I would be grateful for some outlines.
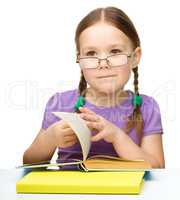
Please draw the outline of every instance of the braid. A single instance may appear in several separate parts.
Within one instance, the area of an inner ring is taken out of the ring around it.
[[[85,79],[82,71],[81,70],[81,75],[79,84],[78,89],[78,95],[81,96],[85,97],[87,87],[87,83]],[[77,110],[75,112],[79,113],[81,111]]]
[[[78,89],[79,95],[86,97],[85,96],[86,89],[87,87],[87,83],[85,79],[82,71],[81,70],[81,75]]]
[[[140,140],[141,140],[142,136],[142,132],[144,124],[143,119],[141,112],[140,107],[141,106],[137,105],[135,106],[134,107],[133,114],[129,117],[128,118],[128,119],[125,130],[129,135],[129,132],[133,129],[131,128],[135,128],[136,131],[138,135]],[[134,68],[133,67],[134,79],[134,91],[135,95],[139,95],[138,84],[138,67]]]
[[[136,95],[139,95],[138,86],[138,67],[134,68],[133,67],[134,77],[134,91]]]

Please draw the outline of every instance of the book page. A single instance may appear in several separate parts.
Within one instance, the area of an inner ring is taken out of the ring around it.
[[[68,165],[76,165],[81,163],[84,162],[77,159],[70,159],[64,160],[60,159],[56,159],[56,160],[45,161],[37,162],[29,164],[24,164],[16,167],[16,169],[21,168],[25,168],[23,169],[30,168],[30,169],[37,168],[48,168],[46,169],[50,168],[55,167],[60,167]]]
[[[119,157],[118,157],[107,155],[99,154],[101,155],[94,155],[88,158],[87,160],[99,158],[97,159],[105,159],[114,160],[125,161],[128,162],[126,161],[132,162],[136,161],[137,162],[144,162],[144,160],[142,159],[137,159],[131,160]]]
[[[138,159],[136,160],[130,160],[122,158],[112,156],[104,155],[95,155],[88,158],[88,159],[81,164],[82,165],[86,168],[86,171],[114,171],[135,170],[139,171],[152,169],[151,168],[151,165],[143,160]]]
[[[91,132],[89,128],[87,127],[86,123],[77,113],[63,112],[52,112],[54,115],[62,119],[67,122],[72,129],[75,133],[76,134],[81,146],[83,155],[83,161],[85,161],[88,155],[90,148],[91,142],[90,140],[91,136]]]

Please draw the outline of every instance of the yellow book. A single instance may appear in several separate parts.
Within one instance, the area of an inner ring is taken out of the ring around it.
[[[26,175],[20,180],[16,184],[16,189],[17,193],[44,193],[49,194],[47,193],[72,194],[139,194],[144,180],[143,181],[144,172],[137,172],[133,171],[125,172],[93,172],[71,171],[32,171]]]

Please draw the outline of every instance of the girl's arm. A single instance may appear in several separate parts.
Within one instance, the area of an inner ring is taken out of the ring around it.
[[[124,157],[122,158],[133,160],[138,159],[142,159],[146,161],[150,164],[152,168],[164,168],[165,166],[164,155],[163,150],[162,139],[162,135],[161,133],[151,134],[142,138],[141,145],[139,146],[135,143],[133,141],[125,132],[114,124],[87,108],[81,107],[80,106],[80,111],[82,112],[79,116],[86,120],[87,126],[92,130],[97,130],[98,132],[96,135],[91,138],[91,142],[92,141],[96,142],[102,139],[106,140],[105,141],[113,144],[115,150],[119,156],[120,157]]]
[[[51,132],[51,127],[46,130],[42,129],[41,128],[38,134],[31,145],[30,146],[24,153],[23,156],[23,164],[27,164],[44,161],[47,161],[51,159],[56,149]]]
[[[143,137],[142,139],[141,146],[136,145],[128,135],[121,130],[120,129],[120,134],[116,134],[116,138],[113,143],[113,145],[118,155],[121,157],[129,159],[142,159],[150,163],[153,169],[154,168],[164,168],[165,166],[164,155],[162,141],[162,137],[161,133],[157,134],[152,134],[148,136]]]
[[[61,120],[57,122],[48,127],[46,130],[42,129],[41,129],[33,142],[28,149],[24,152],[23,159],[23,163],[25,164],[51,160],[52,157],[57,147],[64,148],[65,148],[69,147],[73,145],[78,141],[77,137],[74,132],[64,120]]]
[[[97,130],[98,132],[96,135],[91,138],[91,142],[92,141],[96,142],[102,139],[106,140],[105,141],[113,144],[115,150],[119,156],[120,157],[124,157],[122,158],[133,160],[138,159],[142,159],[148,162],[152,167],[153,168],[164,168],[165,166],[164,155],[163,151],[162,138],[162,134],[160,133],[153,134],[146,136],[145,135],[142,139],[140,147],[135,143],[133,141],[125,132],[114,124],[92,111],[86,108],[80,108],[81,113],[82,112],[79,116],[86,120],[87,126],[92,130]]]

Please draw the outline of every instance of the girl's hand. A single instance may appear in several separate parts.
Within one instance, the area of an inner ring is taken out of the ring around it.
[[[70,127],[64,120],[61,120],[51,125],[50,129],[50,133],[53,138],[54,143],[56,147],[65,148],[72,146],[77,143],[78,140],[76,135],[72,129]]]
[[[83,107],[80,107],[79,109],[81,112],[81,114],[79,114],[80,117],[85,120],[88,127],[92,130],[97,130],[98,132],[96,135],[91,138],[91,141],[99,141],[100,139],[104,139],[106,142],[113,143],[115,142],[117,135],[121,134],[122,132],[122,130],[118,127],[101,116],[96,114],[96,113],[87,108]]]

